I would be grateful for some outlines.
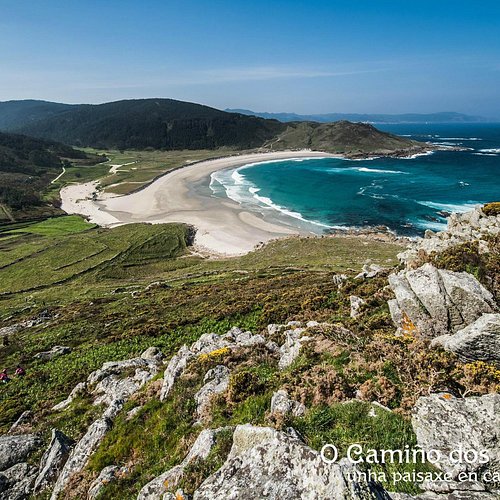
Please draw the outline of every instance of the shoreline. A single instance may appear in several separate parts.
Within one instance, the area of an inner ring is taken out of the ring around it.
[[[125,224],[144,222],[153,224],[175,222],[189,224],[196,228],[195,245],[220,256],[230,256],[243,255],[251,251],[257,246],[275,239],[295,235],[312,235],[311,231],[289,224],[277,218],[268,218],[256,212],[251,212],[232,200],[213,197],[207,190],[211,174],[217,171],[242,166],[247,164],[307,157],[318,158],[344,158],[344,155],[305,150],[245,154],[201,161],[174,169],[155,179],[151,183],[128,195],[116,196],[97,192],[99,181],[67,186],[61,190],[62,209],[68,213],[85,215],[89,221],[105,227],[112,227]]]

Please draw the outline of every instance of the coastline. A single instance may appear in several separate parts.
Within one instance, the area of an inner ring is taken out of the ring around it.
[[[207,190],[211,174],[217,171],[241,166],[252,163],[299,158],[343,158],[343,155],[306,150],[246,154],[203,161],[181,167],[168,172],[140,190],[124,196],[106,195],[97,191],[98,181],[67,186],[61,190],[62,209],[68,213],[81,214],[88,218],[90,222],[106,227],[138,222],[157,223],[180,222],[196,227],[195,245],[211,253],[223,256],[243,255],[251,251],[258,245],[277,238],[312,233],[277,219],[268,220],[261,214],[249,211],[232,200],[213,197]]]

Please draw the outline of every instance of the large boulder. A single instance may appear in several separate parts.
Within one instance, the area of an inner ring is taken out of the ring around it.
[[[39,467],[39,471],[34,484],[34,492],[37,493],[45,489],[56,481],[57,477],[69,456],[72,446],[75,443],[63,433],[56,429],[52,429],[52,437],[49,445],[41,459]]]
[[[401,330],[418,334],[422,336],[431,338],[456,332],[473,322],[485,313],[493,313],[497,308],[491,293],[470,274],[463,272],[454,272],[435,268],[432,264],[428,263],[415,270],[405,271],[389,276],[389,282],[396,298],[388,304],[394,321]]]
[[[473,323],[463,329],[452,335],[439,336],[433,340],[432,344],[441,346],[446,350],[456,353],[462,361],[483,361],[500,366],[500,314],[484,314]]]
[[[14,465],[25,461],[28,456],[40,446],[41,441],[37,435],[31,434],[22,434],[18,435],[4,435],[0,436],[0,471],[6,470]]]
[[[417,437],[418,444],[426,453],[439,454],[435,465],[454,479],[458,477],[460,473],[478,473],[479,477],[483,472],[500,473],[500,394],[490,394],[479,397],[455,398],[448,393],[420,397],[413,410],[412,424]],[[473,459],[475,454],[485,453],[489,459],[485,464],[481,457]]]
[[[37,353],[34,357],[39,360],[46,361],[53,359],[53,358],[68,354],[71,352],[71,348],[66,346],[53,346],[49,351],[45,351]]]
[[[225,500],[229,499],[250,500],[264,498],[272,500],[289,499],[315,500],[320,499],[375,499],[390,498],[380,489],[376,485],[356,480],[355,476],[356,468],[344,461],[337,464],[328,464],[322,460],[320,454],[308,447],[300,441],[286,434],[267,427],[257,427],[248,424],[237,426],[233,436],[233,445],[225,463],[217,472],[207,478],[194,494],[194,500]]]
[[[31,466],[27,463],[21,462],[0,473],[0,498],[3,500],[26,500],[30,495],[37,471],[36,467]]]

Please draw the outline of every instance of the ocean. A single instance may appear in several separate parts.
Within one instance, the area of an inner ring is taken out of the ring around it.
[[[462,146],[466,151],[439,151],[410,158],[377,158],[366,160],[350,160],[331,158],[299,159],[259,163],[213,173],[210,186],[213,196],[228,197],[250,210],[260,212],[266,216],[280,219],[284,223],[320,234],[333,229],[361,228],[383,226],[400,235],[412,236],[421,235],[426,229],[441,230],[446,226],[446,217],[449,213],[467,211],[476,205],[491,201],[500,201],[500,124],[400,124],[396,125],[376,125],[379,129],[421,141],[450,146]]]

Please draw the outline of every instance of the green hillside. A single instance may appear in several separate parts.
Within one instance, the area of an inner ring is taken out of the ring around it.
[[[47,204],[43,198],[43,192],[54,178],[61,172],[62,168],[75,164],[94,164],[105,159],[95,155],[86,153],[56,142],[38,139],[16,134],[9,134],[0,132],[0,221],[5,220],[30,217],[37,217],[44,213],[53,213],[51,208],[47,208]]]
[[[222,111],[203,105],[168,99],[141,99],[119,101],[96,105],[77,105],[60,108],[49,108],[55,103],[45,103],[51,112],[34,120],[28,106],[20,103],[14,121],[11,113],[9,120],[17,123],[15,130],[32,136],[54,140],[77,146],[104,149],[123,149],[190,150],[229,148],[242,150],[255,148],[276,149],[293,149],[312,148],[328,152],[379,153],[389,154],[399,150],[411,151],[416,142],[379,131],[369,125],[344,121],[324,124],[313,122],[301,122],[283,123],[276,120]],[[0,103],[0,130],[2,126],[2,115],[5,104]]]
[[[336,153],[361,154],[389,154],[400,151],[407,153],[412,148],[419,149],[425,145],[394,135],[380,131],[371,125],[362,123],[354,123],[346,121],[337,121],[339,122],[321,124],[313,122],[303,122],[290,124],[285,131],[276,138],[264,145],[274,150],[306,148],[321,151],[326,151]]]

